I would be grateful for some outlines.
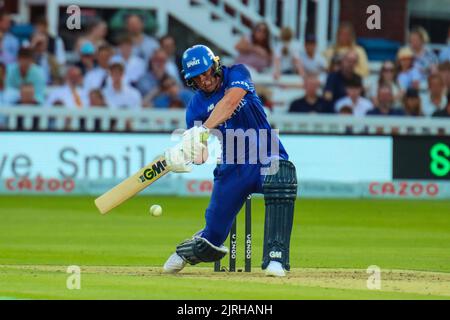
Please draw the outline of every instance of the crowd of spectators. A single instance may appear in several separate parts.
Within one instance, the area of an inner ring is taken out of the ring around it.
[[[437,54],[428,47],[429,39],[427,32],[423,27],[416,27],[409,31],[407,44],[398,50],[395,61],[388,60],[383,62],[376,80],[370,77],[370,66],[366,50],[357,44],[354,29],[350,23],[343,22],[338,29],[336,42],[322,53],[317,51],[315,36],[306,34],[304,48],[293,40],[292,30],[282,27],[279,44],[274,45],[274,51],[270,42],[271,37],[268,26],[264,23],[257,24],[250,35],[243,37],[235,47],[239,54],[236,62],[245,64],[256,72],[272,73],[275,81],[283,75],[296,74],[303,78],[304,96],[291,102],[288,108],[289,112],[311,113],[334,113],[358,116],[375,115],[450,116],[449,98],[450,90],[450,26],[448,30],[448,46]],[[325,79],[321,84],[318,79]]]
[[[169,109],[186,107],[193,94],[192,90],[185,88],[180,71],[180,58],[173,35],[166,35],[158,39],[145,33],[143,20],[138,14],[131,14],[125,17],[124,28],[119,37],[110,42],[108,26],[105,21],[99,20],[87,27],[85,33],[74,42],[74,58],[69,63],[62,39],[49,35],[46,20],[39,20],[34,24],[33,33],[27,41],[20,41],[10,32],[11,18],[7,13],[0,13],[0,105],[30,105],[76,109],[99,107],[114,109],[137,110],[149,108]],[[357,44],[354,28],[350,23],[341,23],[335,41],[325,52],[318,52],[315,36],[307,33],[303,47],[296,41],[292,29],[282,27],[279,42],[272,45],[270,29],[266,23],[262,22],[255,25],[251,33],[241,38],[235,47],[238,53],[235,62],[245,64],[254,72],[272,74],[275,82],[285,75],[297,75],[303,79],[302,84],[304,96],[290,102],[289,112],[306,113],[334,113],[358,116],[377,115],[450,116],[449,98],[450,88],[450,27],[448,33],[449,45],[437,54],[428,47],[429,38],[425,29],[417,27],[410,31],[407,45],[399,49],[395,61],[383,61],[376,81],[368,81],[370,74],[369,62],[365,49]],[[264,96],[265,105],[271,105],[270,99]]]
[[[125,17],[124,29],[111,44],[108,40],[108,25],[102,20],[96,21],[87,27],[85,33],[74,42],[75,59],[67,63],[67,54],[61,38],[49,36],[46,20],[39,20],[33,26],[33,32],[27,41],[20,41],[10,32],[11,18],[7,13],[0,13],[0,105],[33,105],[45,107],[64,107],[70,109],[83,109],[93,107],[102,107],[111,109],[138,110],[146,108],[185,108],[193,93],[185,88],[181,79],[175,39],[170,34],[157,39],[145,33],[142,18],[135,13]]]

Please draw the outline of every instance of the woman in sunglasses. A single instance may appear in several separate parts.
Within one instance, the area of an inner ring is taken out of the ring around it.
[[[378,81],[371,86],[368,93],[374,104],[374,105],[378,105],[377,97],[377,93],[379,88],[383,86],[387,86],[391,87],[392,93],[394,97],[394,100],[397,104],[401,98],[401,91],[396,81],[396,67],[393,61],[388,60],[384,61],[380,70],[379,73]]]

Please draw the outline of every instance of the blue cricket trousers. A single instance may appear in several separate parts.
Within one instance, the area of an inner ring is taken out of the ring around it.
[[[223,244],[227,237],[232,226],[234,219],[244,204],[247,196],[253,193],[262,193],[262,185],[264,177],[261,173],[261,164],[220,164],[214,171],[214,182],[212,194],[209,205],[205,213],[206,225],[201,235],[213,244],[219,246]]]

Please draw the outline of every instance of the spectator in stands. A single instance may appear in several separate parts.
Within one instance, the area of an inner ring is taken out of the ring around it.
[[[300,46],[297,42],[293,41],[293,34],[292,30],[288,27],[281,28],[280,37],[280,43],[277,44],[274,51],[274,74],[273,72],[274,79],[279,79],[282,74],[297,74],[303,78],[305,72],[302,63],[300,59],[300,54],[301,50]]]
[[[346,96],[338,100],[335,105],[335,110],[338,114],[344,106],[351,106],[354,116],[364,116],[369,110],[373,109],[373,105],[371,101],[367,99],[362,96],[363,91],[363,87],[361,78],[355,75],[351,80],[347,81],[346,86]]]
[[[326,71],[326,67],[327,63],[323,57],[316,49],[316,40],[315,35],[310,34],[305,37],[305,50],[300,53],[300,59],[303,65],[306,75],[318,75]]]
[[[271,89],[263,84],[259,84],[261,85],[255,85],[255,90],[257,93],[261,101],[262,105],[266,110],[269,113],[273,111],[274,104],[273,99],[273,93]]]
[[[127,35],[123,35],[119,40],[119,53],[113,58],[121,60],[125,67],[125,73],[124,78],[127,83],[135,87],[136,87],[139,79],[144,75],[146,67],[146,62],[141,58],[137,56],[132,54],[133,48],[133,41],[131,37]]]
[[[51,36],[48,30],[48,24],[46,18],[42,17],[43,18],[38,19],[34,26],[35,28],[35,33],[39,33],[44,35],[47,37],[48,45],[48,52],[52,54],[56,59],[59,65],[64,65],[66,62],[66,53],[64,43],[61,37],[57,36],[58,37]]]
[[[30,47],[32,48],[34,56],[35,63],[43,69],[47,85],[48,84],[56,85],[62,83],[60,66],[55,56],[48,51],[48,39],[46,35],[39,33],[35,33],[32,38]]]
[[[112,63],[109,68],[109,72],[112,80],[106,87],[102,92],[106,100],[108,107],[115,109],[125,109],[137,111],[141,109],[142,101],[141,95],[138,90],[132,87],[123,80],[124,74],[125,69],[123,64],[119,63]]]
[[[343,56],[350,51],[354,51],[358,57],[356,66],[355,67],[355,71],[359,76],[364,77],[369,76],[369,69],[368,58],[364,48],[356,44],[356,38],[354,29],[352,24],[347,22],[343,22],[338,28],[337,35],[336,44],[330,47],[326,50],[324,54],[329,64],[334,56]]]
[[[144,75],[140,78],[138,82],[137,87],[140,92],[142,96],[145,96],[154,90],[158,88],[163,77],[167,75],[167,71],[166,67],[167,57],[166,53],[161,49],[157,49],[150,60],[148,69]]]
[[[347,105],[343,106],[342,107],[339,111],[338,113],[341,115],[353,115],[354,113],[354,111],[352,107]],[[350,130],[347,128],[348,133],[351,133],[351,128]]]
[[[341,98],[346,96],[346,83],[356,77],[361,80],[360,76],[355,73],[355,66],[357,65],[358,57],[355,51],[348,51],[344,56],[340,64],[339,71],[330,73],[327,78],[326,83],[324,89],[324,99],[328,102],[333,106],[337,100]]]
[[[20,95],[19,99],[16,103],[16,105],[21,106],[39,106],[40,104],[36,99],[35,87],[31,84],[25,83],[20,86]],[[31,130],[36,131],[39,129],[39,117],[33,117]],[[18,116],[17,130],[21,131],[26,129],[24,125],[24,118],[20,116],[19,118]]]
[[[447,105],[447,101],[444,83],[442,77],[438,74],[433,74],[428,77],[428,94],[423,97],[422,104],[423,108],[422,109],[424,116],[431,116],[435,112],[445,108]]]
[[[246,65],[249,67],[254,69],[258,72],[262,72],[271,66],[272,60],[272,50],[270,42],[270,33],[268,25],[264,22],[260,22],[255,25],[250,36],[246,36],[242,37],[235,47],[239,54],[236,60],[236,63],[241,63]]]
[[[7,64],[16,62],[17,56],[20,46],[19,40],[10,32],[11,23],[11,19],[9,14],[5,12],[0,12],[0,62]]]
[[[406,115],[413,116],[423,116],[421,102],[421,101],[418,89],[411,88],[406,91],[406,92],[403,99],[403,111],[404,111]]]
[[[47,105],[53,105],[57,101],[61,101],[63,105],[67,108],[72,109],[82,109],[88,105],[88,100],[82,88],[82,82],[83,80],[82,73],[79,67],[75,66],[69,66],[67,70],[66,75],[65,85],[59,87],[54,89],[49,95],[47,99]]]
[[[396,107],[395,102],[394,95],[392,90],[392,86],[388,84],[382,84],[378,86],[377,95],[377,100],[376,98],[377,103],[375,108],[367,112],[367,115],[404,115],[404,112],[400,109]]]
[[[440,75],[443,80],[444,84],[444,86],[446,89],[447,93],[450,93],[450,61],[447,61],[439,65],[438,69]]]
[[[0,62],[0,108],[10,105],[11,105],[16,101],[18,100],[18,92],[15,90],[6,88],[6,67],[4,63]],[[0,115],[0,129],[5,127],[6,125],[7,117]]]
[[[0,107],[7,105],[14,104],[19,98],[19,91],[13,88],[7,88],[6,83],[6,67],[4,63],[0,62]]]
[[[181,57],[177,56],[176,51],[176,43],[174,38],[170,35],[166,35],[161,37],[159,41],[161,49],[166,53],[167,57],[166,68],[167,74],[176,79],[179,84],[183,84],[181,75],[179,67],[181,64]]]
[[[144,33],[144,25],[141,15],[133,14],[128,16],[126,21],[127,31],[132,38],[133,42],[133,54],[143,59],[147,63],[154,53],[159,47],[158,42],[152,37]]]
[[[95,89],[89,92],[89,106],[91,107],[95,107],[106,108],[107,106],[106,100],[105,99],[101,90]]]
[[[160,87],[157,91],[153,98],[152,98],[150,102],[146,96],[147,100],[142,104],[146,107],[163,108],[186,108],[193,95],[192,91],[187,89],[181,88],[175,79],[167,75],[162,79]]]
[[[341,70],[342,59],[343,61],[342,57],[336,55],[332,58],[330,63],[327,69],[327,73],[331,73],[338,72]]]
[[[96,56],[97,66],[86,74],[84,80],[84,88],[87,93],[94,89],[104,89],[108,83],[109,69],[109,65],[111,58],[113,55],[113,49],[109,45],[105,45],[100,47],[97,52]]]
[[[402,95],[410,88],[419,89],[421,76],[419,71],[414,67],[414,53],[409,47],[405,47],[400,49],[397,55],[398,65],[399,71],[397,77],[397,81],[399,86],[402,91]]]
[[[376,106],[378,103],[377,99],[378,95],[378,89],[382,86],[386,85],[390,87],[395,101],[399,102],[401,98],[401,91],[397,83],[396,78],[396,68],[394,62],[390,61],[385,61],[380,69],[378,81],[371,86],[369,91],[369,95]]]
[[[102,20],[97,20],[89,26],[86,35],[78,39],[75,48],[76,48],[76,52],[80,52],[81,47],[85,42],[89,42],[94,45],[97,51],[101,47],[109,45],[107,41],[106,42],[106,37],[108,33],[108,28],[106,22]]]
[[[36,96],[34,88],[35,87],[31,84],[26,84],[26,83],[21,85],[20,90],[20,96],[18,101],[17,101],[16,105],[40,105],[40,103],[36,100]]]
[[[80,52],[80,59],[76,64],[77,67],[79,67],[84,77],[89,71],[94,70],[95,66],[95,55],[96,51],[95,47],[91,42],[87,41],[81,45]]]
[[[447,42],[447,46],[443,49],[442,49],[440,53],[439,58],[440,63],[449,62],[450,62],[450,26],[449,24],[448,31]]]
[[[318,95],[318,91],[320,87],[320,83],[316,75],[307,75],[304,79],[305,96],[292,102],[289,109],[289,112],[314,113],[325,113],[334,112],[329,107],[330,104]]]
[[[7,68],[7,73],[6,84],[7,88],[11,88],[19,90],[23,84],[29,84],[33,85],[35,94],[35,100],[41,103],[44,101],[44,97],[46,86],[45,74],[42,68],[34,63],[33,62],[33,52],[28,48],[20,48],[18,55],[18,62],[11,65]]]
[[[421,80],[426,80],[429,74],[437,72],[438,58],[431,49],[427,47],[429,40],[428,34],[424,28],[420,27],[416,27],[411,30],[409,37],[409,45],[414,55],[414,67],[420,72],[421,76]]]
[[[107,104],[103,95],[102,91],[97,89],[95,89],[90,92],[89,93],[89,107],[92,108],[107,108]],[[116,125],[116,121],[115,120],[111,120],[107,125],[106,123],[106,128],[102,126],[102,120],[100,119],[95,119],[94,124],[94,131],[97,132],[101,131],[110,130]]]
[[[440,110],[435,111],[432,116],[435,117],[450,117],[450,93],[448,93],[447,96],[447,106],[444,108]]]

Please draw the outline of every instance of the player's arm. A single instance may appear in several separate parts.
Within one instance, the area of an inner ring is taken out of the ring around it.
[[[207,158],[207,146],[206,141],[209,134],[208,130],[216,127],[230,118],[247,92],[245,89],[238,87],[233,87],[228,90],[224,96],[216,105],[213,111],[203,124],[203,127],[192,127],[184,133],[182,141],[182,146],[184,158],[195,164],[201,164],[205,162]],[[193,121],[188,117],[187,124],[189,128]]]
[[[222,123],[229,119],[238,106],[240,102],[244,97],[246,95],[247,91],[241,88],[233,87],[227,91],[224,97],[219,101],[211,114],[208,119],[204,122],[204,126],[209,129],[215,128]]]

